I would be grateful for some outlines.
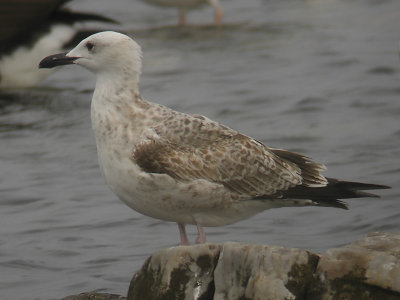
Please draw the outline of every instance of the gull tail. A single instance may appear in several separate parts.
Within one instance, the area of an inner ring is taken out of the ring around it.
[[[371,197],[379,198],[379,195],[367,192],[364,191],[367,190],[389,189],[391,187],[384,185],[347,181],[343,181],[332,178],[327,178],[328,182],[327,186],[317,187],[308,187],[303,185],[292,188],[283,193],[283,198],[302,199],[308,199],[317,203],[321,206],[335,207],[344,209],[348,209],[347,204],[339,199]]]

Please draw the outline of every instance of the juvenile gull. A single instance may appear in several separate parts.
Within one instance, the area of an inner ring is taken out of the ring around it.
[[[95,34],[85,39],[69,52],[46,57],[39,64],[39,68],[50,68],[61,65],[74,64],[80,65],[96,74],[97,79],[91,105],[91,118],[96,140],[100,168],[109,186],[122,201],[138,212],[154,218],[178,223],[182,244],[189,244],[184,224],[196,224],[198,231],[197,243],[203,243],[207,240],[202,226],[218,226],[230,224],[249,217],[266,209],[291,206],[304,206],[309,205],[348,208],[340,199],[378,196],[361,190],[383,189],[389,187],[381,185],[344,181],[324,177],[320,172],[326,168],[304,155],[284,150],[270,148],[258,141],[203,116],[180,113],[164,106],[146,101],[139,95],[139,78],[141,71],[141,50],[138,44],[126,35],[110,31]]]

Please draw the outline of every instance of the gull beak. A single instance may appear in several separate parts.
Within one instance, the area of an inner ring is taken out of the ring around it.
[[[48,56],[41,60],[39,64],[39,68],[52,68],[58,66],[64,65],[73,64],[75,60],[79,58],[80,57],[73,57],[67,56],[68,52],[63,52],[65,53],[61,53]]]

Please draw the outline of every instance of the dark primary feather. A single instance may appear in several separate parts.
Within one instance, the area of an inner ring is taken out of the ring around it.
[[[340,180],[332,178],[327,178],[328,182],[327,186],[321,187],[308,187],[301,185],[295,187],[281,193],[281,197],[293,199],[308,199],[313,201],[322,206],[329,206],[347,209],[347,204],[339,199],[344,199],[368,197],[379,197],[378,195],[362,191],[364,190],[387,189],[391,187],[385,185],[373,184]]]
[[[332,178],[326,178],[327,182],[327,186],[308,186],[304,183],[308,181],[309,177],[313,178],[318,175],[313,169],[309,170],[303,166],[316,164],[308,158],[300,154],[279,149],[270,149],[276,154],[283,159],[288,160],[296,164],[300,165],[303,171],[302,175],[305,180],[302,185],[298,185],[276,195],[282,198],[293,199],[307,199],[317,203],[322,206],[327,206],[347,209],[347,204],[339,199],[344,199],[368,197],[379,197],[378,195],[362,191],[365,190],[386,189],[390,186],[349,181],[344,181]]]

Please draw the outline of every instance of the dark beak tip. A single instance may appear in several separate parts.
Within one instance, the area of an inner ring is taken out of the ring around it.
[[[69,52],[63,52],[65,53],[61,53],[48,56],[41,60],[38,66],[40,68],[52,68],[58,66],[64,65],[73,64],[74,62],[78,57],[70,57],[65,55]]]
[[[51,68],[49,65],[49,63],[47,59],[47,57],[43,59],[42,59],[39,64],[38,67],[39,69],[46,68]]]

